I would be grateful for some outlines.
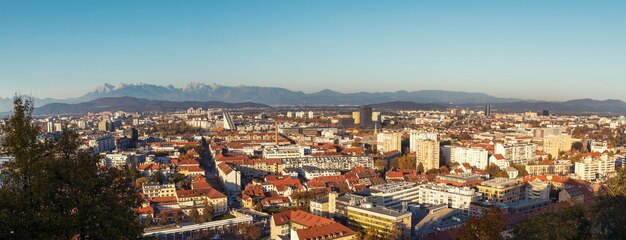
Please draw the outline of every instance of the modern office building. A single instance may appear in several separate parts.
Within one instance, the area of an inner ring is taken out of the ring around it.
[[[360,107],[359,112],[359,124],[361,128],[370,129],[370,128],[374,128],[374,123],[372,120],[372,109],[369,105],[365,105]]]
[[[357,206],[347,206],[348,224],[354,229],[376,229],[382,236],[400,230],[404,236],[411,236],[411,224],[412,212],[393,210],[379,206],[374,206],[368,203]]]
[[[398,209],[402,209],[402,204],[414,203],[418,203],[418,187],[415,183],[407,182],[392,182],[384,184],[370,187],[371,193],[370,201],[378,206],[382,206],[388,208]]]
[[[513,179],[501,178],[496,178],[491,180],[485,181],[478,185],[478,190],[482,195],[482,199],[490,202],[503,203],[507,204],[516,202],[520,201],[521,191],[520,185],[517,180]]]
[[[449,208],[457,209],[465,211],[469,211],[470,203],[474,201],[480,200],[481,194],[476,192],[475,190],[468,187],[459,187],[448,185],[441,183],[426,183],[418,186],[418,200],[420,204],[436,205],[445,204]]]

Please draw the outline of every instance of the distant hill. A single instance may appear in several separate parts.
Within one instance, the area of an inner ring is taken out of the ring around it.
[[[394,101],[392,102],[388,102],[376,104],[369,105],[375,109],[401,110],[444,110],[450,106],[446,104],[426,103],[418,103],[407,101]]]
[[[127,84],[121,83],[116,85],[108,84],[99,85],[93,90],[77,98],[63,99],[35,99],[35,106],[39,107],[49,103],[78,103],[90,101],[101,98],[118,97],[133,97],[152,100],[177,101],[216,101],[233,103],[238,102],[252,102],[278,106],[282,105],[286,106],[345,105],[357,105],[381,103],[395,101],[408,101],[422,103],[451,103],[455,104],[500,103],[522,101],[518,99],[499,98],[482,93],[473,93],[452,91],[430,90],[411,91],[343,93],[327,89],[314,93],[307,94],[301,91],[294,91],[277,87],[239,86],[224,86],[215,84],[189,83],[180,88],[170,85],[166,86],[140,83],[136,84]],[[0,98],[0,112],[11,110],[12,98]]]
[[[336,106],[373,104],[388,109],[425,109],[450,106],[473,107],[490,104],[495,108],[507,111],[534,111],[549,110],[555,112],[561,112],[626,113],[626,104],[618,100],[607,100],[603,101],[588,99],[581,99],[562,102],[553,102],[494,97],[483,93],[473,93],[453,91],[433,90],[382,92],[369,92],[343,93],[327,89],[314,93],[307,93],[276,87],[241,86],[224,86],[215,84],[195,83],[189,83],[180,88],[170,85],[166,86],[151,84],[127,84],[121,83],[116,85],[108,84],[103,84],[80,97],[68,99],[34,99],[36,108],[52,103],[63,103],[48,106],[40,111],[59,112],[59,110],[69,111],[69,108],[62,109],[63,104],[73,104],[89,102],[98,99],[128,97],[147,100],[172,102],[162,107],[154,105],[149,108],[143,106],[134,106],[125,108],[138,110],[142,107],[147,111],[162,109],[170,109],[181,102],[198,102],[228,103],[251,102],[275,106]],[[12,98],[0,98],[0,112],[10,111],[12,104]],[[83,104],[73,108],[85,107],[82,111],[87,108]],[[119,104],[118,108],[126,107]],[[411,103],[420,104],[424,105],[415,105]]]
[[[604,101],[588,99],[578,99],[562,102],[549,102],[545,101],[537,102],[522,102],[502,103],[492,104],[494,108],[506,111],[514,111],[518,112],[525,111],[536,111],[548,110],[552,112],[563,113],[605,113],[626,114],[626,103],[619,100],[604,100]]]
[[[549,102],[545,101],[533,102],[491,103],[493,109],[508,112],[521,112],[528,111],[539,112],[544,110],[548,110],[553,113],[603,113],[626,114],[626,103],[619,100],[606,100],[602,101],[589,99],[579,99],[562,102]],[[474,104],[456,105],[440,103],[419,103],[408,101],[394,101],[369,105],[376,109],[403,110],[444,110],[451,107],[460,107],[483,108],[485,104]]]
[[[241,103],[227,103],[216,101],[199,102],[195,101],[185,101],[181,102],[152,100],[130,97],[108,97],[86,102],[74,104],[60,103],[51,103],[35,109],[35,114],[40,115],[69,114],[82,114],[90,112],[115,111],[136,112],[169,112],[191,108],[259,108],[270,107],[267,105],[247,102]]]

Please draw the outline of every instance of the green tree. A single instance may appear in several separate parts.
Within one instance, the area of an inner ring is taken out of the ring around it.
[[[140,207],[140,200],[134,189],[133,176],[124,175],[130,171],[124,169],[102,168],[100,157],[89,151],[79,149],[80,143],[75,133],[65,132],[55,141],[39,140],[40,129],[34,124],[32,117],[33,106],[31,100],[15,97],[14,108],[11,116],[0,129],[5,138],[0,148],[1,153],[15,158],[7,164],[2,176],[3,183],[0,192],[0,239],[69,239],[73,238],[106,239],[124,239],[137,238],[143,233],[134,209]]]
[[[466,224],[462,229],[460,235],[460,240],[498,240],[502,239],[501,233],[504,229],[505,222],[503,213],[499,208],[495,207],[485,208],[481,217],[471,217]]]
[[[422,162],[419,162],[417,166],[417,170],[420,174],[424,174],[425,173],[424,166]]]
[[[564,239],[575,240],[580,240],[591,239],[591,221],[583,207],[579,206],[571,206],[559,212],[553,213],[545,213],[539,216],[534,217],[517,225],[512,233],[516,239],[540,240],[547,239],[559,240]]]
[[[529,174],[526,169],[526,166],[523,164],[518,164],[514,165],[514,167],[517,171],[518,169],[519,175],[517,176],[522,177],[527,176]]]
[[[177,173],[168,178],[168,183],[172,183],[175,184],[176,188],[179,189],[190,189],[191,187],[191,182],[188,178],[188,177],[183,174],[179,173]]]
[[[163,184],[165,179],[165,177],[163,173],[159,171],[155,172],[150,176],[150,181],[152,182],[156,182],[160,184]]]

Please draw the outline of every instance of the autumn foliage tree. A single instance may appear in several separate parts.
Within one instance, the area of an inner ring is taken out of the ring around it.
[[[598,238],[605,239],[622,239],[626,234],[626,207],[626,169],[621,169],[616,176],[609,179],[606,183],[606,192],[604,195],[597,197],[597,203],[593,209],[594,228],[598,230]]]
[[[558,212],[553,212],[545,213],[541,215],[533,217],[528,220],[517,225],[513,232],[513,236],[517,239],[539,240],[548,239],[591,239],[591,222],[588,215],[583,207],[579,206],[572,206]]]
[[[468,221],[461,231],[460,238],[462,240],[498,240],[502,239],[501,233],[504,229],[505,225],[505,221],[503,213],[500,208],[496,207],[491,207],[489,208],[485,208],[481,217],[472,216]]]

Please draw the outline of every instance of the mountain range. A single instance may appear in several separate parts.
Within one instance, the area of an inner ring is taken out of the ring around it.
[[[182,87],[167,86],[141,83],[135,84],[127,84],[121,83],[116,85],[108,84],[103,84],[91,91],[77,98],[59,99],[35,99],[36,108],[50,103],[61,104],[71,104],[84,103],[104,98],[111,102],[113,98],[128,97],[148,100],[174,102],[211,102],[234,103],[248,102],[276,106],[316,106],[377,104],[386,103],[384,107],[393,107],[394,103],[403,103],[404,108],[410,107],[411,103],[421,104],[415,108],[428,108],[454,106],[471,107],[476,107],[486,104],[492,104],[496,109],[511,111],[528,111],[549,110],[555,112],[599,112],[626,113],[626,103],[619,100],[609,100],[601,101],[589,99],[583,99],[560,102],[553,102],[494,97],[483,93],[474,93],[453,91],[433,90],[382,92],[369,92],[343,93],[327,89],[313,93],[305,93],[301,91],[294,91],[283,88],[273,87],[243,86],[226,86],[214,84],[189,83]],[[0,98],[0,112],[9,111],[12,104],[12,98]],[[79,105],[75,107],[83,107],[87,105]],[[57,107],[62,105],[51,105]]]
[[[36,106],[42,106],[49,103],[79,103],[107,97],[133,97],[152,100],[183,101],[217,101],[234,103],[239,102],[252,102],[276,106],[285,105],[353,105],[369,104],[396,101],[410,101],[424,103],[433,103],[437,102],[462,104],[475,103],[498,103],[513,102],[518,99],[500,98],[481,93],[472,93],[434,90],[383,92],[374,92],[342,93],[327,89],[314,93],[307,94],[301,91],[294,91],[283,88],[271,87],[243,86],[224,86],[215,84],[189,83],[180,88],[170,85],[166,86],[142,83],[134,84],[127,84],[121,83],[116,85],[108,84],[99,85],[93,90],[77,98],[61,99],[35,99]],[[6,111],[10,109],[12,102],[11,98],[0,98],[0,111]]]
[[[192,108],[259,108],[270,107],[267,105],[246,102],[242,103],[227,103],[215,101],[202,102],[194,101],[180,101],[182,102],[170,101],[152,100],[130,97],[106,97],[86,102],[73,104],[63,103],[51,103],[35,109],[35,114],[44,115],[69,114],[82,114],[90,112],[114,111],[135,112],[170,112]]]

